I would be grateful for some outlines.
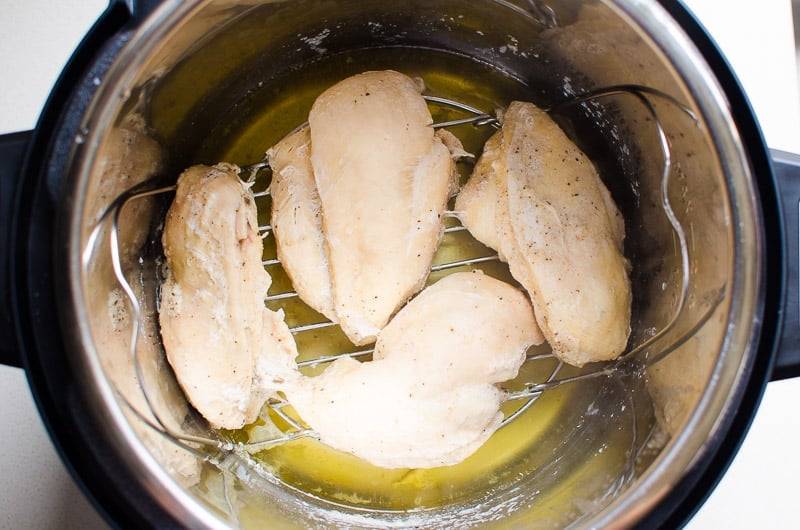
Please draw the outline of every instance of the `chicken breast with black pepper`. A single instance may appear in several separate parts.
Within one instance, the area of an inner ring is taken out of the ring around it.
[[[505,113],[502,128],[488,141],[471,177],[458,196],[455,208],[462,222],[476,238],[497,250],[500,258],[508,262],[512,274],[529,293],[537,320],[554,353],[567,363],[580,366],[586,363],[614,359],[625,349],[630,331],[631,293],[627,261],[623,254],[624,226],[622,217],[593,164],[546,113],[531,103],[513,102]]]
[[[286,395],[300,416],[317,432],[324,443],[386,468],[427,468],[456,464],[475,452],[499,427],[504,417],[499,408],[505,396],[498,383],[515,378],[530,346],[543,342],[530,305],[523,292],[506,283],[476,271],[454,273],[429,286],[403,308],[379,334],[372,361],[362,363],[347,357],[337,360],[319,376],[300,379],[289,385]]]
[[[272,220],[281,259],[299,294],[307,303],[337,323],[356,346],[373,342],[398,308],[423,287],[443,232],[443,214],[456,182],[454,157],[464,154],[459,142],[447,131],[434,132],[431,115],[421,94],[421,84],[395,71],[374,71],[352,76],[327,89],[315,101],[309,115],[309,125],[270,149],[270,163],[274,171]],[[309,175],[313,175],[314,185],[310,185]]]
[[[277,392],[286,381],[298,375],[295,362],[296,346],[281,312],[267,309],[264,301],[272,279],[262,265],[263,246],[257,223],[255,203],[250,188],[238,178],[238,167],[227,164],[212,166],[193,166],[179,176],[175,197],[167,215],[162,240],[168,268],[167,278],[163,286],[159,317],[162,337],[168,359],[188,399],[213,427],[233,429],[254,421],[263,403]]]

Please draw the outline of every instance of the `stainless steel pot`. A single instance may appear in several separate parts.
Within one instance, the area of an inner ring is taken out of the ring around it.
[[[720,477],[746,430],[780,345],[782,362],[775,377],[798,373],[796,330],[781,331],[788,293],[785,253],[791,252],[783,231],[771,163],[754,118],[734,78],[704,33],[680,6],[647,1],[547,2],[296,1],[278,2],[167,2],[153,9],[144,1],[131,12],[120,2],[112,5],[76,54],[56,88],[34,136],[5,137],[2,147],[12,155],[28,148],[17,185],[8,255],[14,352],[20,353],[45,420],[67,463],[103,512],[120,525],[342,527],[556,526],[671,526],[691,514]],[[515,97],[557,108],[559,121],[594,159],[627,219],[626,251],[634,266],[634,346],[656,335],[635,366],[614,376],[563,386],[536,404],[528,420],[502,432],[511,439],[539,429],[518,455],[490,464],[478,454],[474,481],[420,480],[415,488],[454,488],[447,494],[433,493],[417,504],[364,505],[345,496],[309,494],[284,474],[257,466],[235,451],[210,451],[194,442],[213,435],[186,405],[164,361],[154,321],[158,226],[165,206],[159,197],[124,207],[120,217],[121,264],[135,286],[143,312],[138,375],[128,353],[135,319],[114,275],[103,215],[125,189],[156,174],[171,178],[192,162],[256,162],[270,145],[303,120],[312,97],[337,77],[382,66],[422,76],[431,88],[489,111]],[[185,451],[150,429],[153,409],[168,426],[186,434]],[[628,87],[619,94],[595,99],[584,105],[562,104],[603,87]],[[679,236],[665,211],[665,198],[685,236]],[[799,195],[783,177],[786,205]],[[666,155],[672,160],[666,183],[663,172]]]

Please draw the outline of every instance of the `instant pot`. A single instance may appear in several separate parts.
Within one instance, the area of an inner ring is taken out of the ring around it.
[[[721,477],[745,434],[767,381],[800,374],[798,323],[798,161],[795,155],[768,150],[739,83],[705,32],[680,4],[666,1],[502,1],[461,2],[323,1],[241,2],[223,1],[112,2],[76,51],[53,90],[35,131],[2,136],[3,276],[3,363],[24,367],[43,420],[69,470],[110,523],[120,526],[189,527],[449,527],[677,526],[691,516]],[[309,101],[332,79],[368,68],[393,67],[423,78],[429,88],[492,113],[512,95],[551,108],[564,128],[595,161],[626,219],[626,253],[633,264],[634,307],[632,342],[640,361],[617,376],[566,385],[531,407],[532,421],[543,421],[536,408],[558,411],[526,455],[502,464],[498,479],[417,507],[388,508],[317,495],[232,449],[235,438],[210,448],[202,442],[219,439],[185,403],[164,361],[155,324],[159,230],[167,197],[159,195],[121,207],[119,201],[131,187],[173,183],[181,169],[195,163],[251,163],[303,119]],[[111,231],[121,240],[117,254],[141,304],[140,318],[117,319],[118,329],[108,327],[110,300],[127,307],[109,250]],[[196,471],[180,469],[169,455],[176,450]],[[131,341],[140,351],[142,366],[130,366]],[[107,226],[108,212],[119,213],[119,228]],[[139,324],[141,344],[129,332]],[[120,373],[138,369],[135,381]]]

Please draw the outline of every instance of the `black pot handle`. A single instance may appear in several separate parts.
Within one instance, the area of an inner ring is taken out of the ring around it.
[[[785,278],[784,292],[785,300],[783,311],[783,327],[777,342],[777,350],[770,380],[777,380],[800,376],[800,155],[776,150],[771,150],[774,174],[783,212],[783,234]],[[780,234],[766,234],[766,237],[780,237]]]
[[[29,142],[33,132],[27,131],[0,135],[0,226],[2,230],[0,234],[0,363],[21,368],[22,363],[12,311],[13,304],[11,303],[12,259],[10,247],[12,233],[16,228],[14,210],[14,205],[16,186]]]

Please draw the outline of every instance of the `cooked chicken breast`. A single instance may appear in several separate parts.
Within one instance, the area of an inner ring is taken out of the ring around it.
[[[163,287],[159,318],[165,350],[179,382],[191,403],[214,427],[237,428],[254,420],[265,400],[276,392],[286,380],[296,375],[296,346],[281,313],[266,309],[264,302],[271,279],[262,266],[262,242],[259,234],[254,199],[248,187],[237,177],[238,167],[226,164],[211,167],[195,166],[188,169],[179,177],[175,198],[168,212],[162,240],[169,272]]]
[[[460,192],[455,205],[457,215],[473,236],[486,245],[496,250],[500,259],[508,263],[512,276],[524,286],[533,285],[533,279],[526,261],[516,241],[508,206],[508,187],[495,169],[501,165],[503,156],[502,135],[498,133],[489,138],[468,182]]]
[[[625,349],[630,331],[631,292],[627,261],[623,255],[624,226],[621,216],[592,163],[545,112],[529,103],[513,102],[505,115],[502,129],[490,140],[469,181],[461,191],[456,202],[456,209],[462,222],[476,238],[497,250],[501,258],[508,262],[512,275],[528,290],[538,322],[554,353],[566,362],[578,366],[589,362],[613,359]]]
[[[455,166],[449,149],[432,128],[432,118],[418,86],[411,78],[393,71],[365,72],[348,78],[328,89],[317,98],[310,112],[311,160],[322,213],[322,224],[331,282],[333,304],[339,324],[354,344],[360,345],[372,342],[398,308],[423,286],[443,231],[443,212],[455,184]]]
[[[427,288],[402,309],[379,334],[373,361],[361,363],[349,358],[338,359],[319,376],[295,381],[286,391],[289,401],[304,420],[317,432],[324,443],[363,458],[376,465],[389,468],[428,468],[458,463],[477,450],[499,426],[504,415],[498,410],[505,394],[496,383],[515,378],[529,347],[543,340],[536,324],[530,304],[523,293],[507,284],[476,271],[451,274]]]
[[[322,224],[322,211],[311,162],[310,128],[306,126],[285,138],[267,152],[273,175],[270,188],[272,198],[271,223],[276,240],[277,255],[300,298],[313,308],[335,323],[339,322],[333,303],[332,289],[327,250]],[[437,131],[436,135],[447,147],[453,159],[472,156],[465,152],[459,140],[448,131]]]
[[[270,189],[272,200],[271,224],[276,241],[277,255],[300,298],[311,307],[338,324],[338,318],[334,309],[328,259],[322,227],[322,213],[310,156],[310,129],[305,127],[281,141],[267,152],[273,173]]]

